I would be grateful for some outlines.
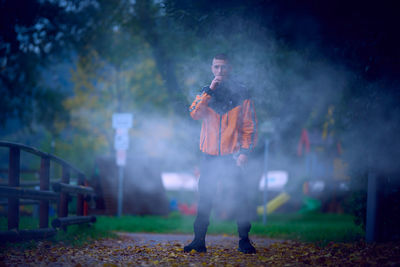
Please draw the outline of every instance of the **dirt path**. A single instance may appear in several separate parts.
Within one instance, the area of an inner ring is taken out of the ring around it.
[[[257,255],[246,255],[237,251],[238,237],[222,235],[211,235],[206,237],[208,253],[183,253],[183,246],[191,241],[192,235],[128,233],[119,233],[119,239],[106,239],[93,241],[81,247],[72,247],[59,243],[52,243],[48,241],[38,242],[34,248],[25,249],[7,248],[0,248],[0,266],[73,266],[77,267],[102,266],[339,266],[400,266],[400,244],[374,244],[356,243],[352,244],[332,243],[325,247],[321,247],[311,244],[289,241],[283,241],[253,236],[252,240],[257,250]]]
[[[160,244],[178,244],[182,247],[190,243],[193,238],[193,235],[181,234],[163,234],[141,233],[118,233],[118,235],[128,240],[131,239],[137,245],[145,245],[152,246]],[[206,235],[206,245],[216,245],[231,246],[232,249],[237,248],[238,242],[238,237],[234,236],[222,235]],[[251,237],[252,241],[256,247],[266,247],[274,243],[283,241],[262,237]]]

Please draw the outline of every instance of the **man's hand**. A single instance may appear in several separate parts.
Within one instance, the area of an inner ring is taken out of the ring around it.
[[[243,154],[240,154],[237,159],[236,162],[237,166],[241,167],[245,165],[246,164],[248,159],[247,155]]]
[[[223,77],[221,76],[215,76],[215,77],[212,81],[210,85],[210,89],[212,90],[215,90],[217,87],[221,82]]]

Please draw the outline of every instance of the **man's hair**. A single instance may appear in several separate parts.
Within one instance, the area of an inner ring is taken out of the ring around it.
[[[215,59],[229,61],[229,59],[227,55],[223,53],[219,53],[221,54],[216,54],[213,59]]]

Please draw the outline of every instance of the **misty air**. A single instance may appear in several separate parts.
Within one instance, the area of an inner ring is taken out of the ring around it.
[[[400,130],[400,60],[396,10],[392,2],[304,1],[245,1],[119,0],[42,0],[20,1],[2,0],[0,6],[0,261],[6,266],[34,266],[54,264],[58,266],[237,266],[335,266],[400,265],[400,166],[400,145],[397,134]]]

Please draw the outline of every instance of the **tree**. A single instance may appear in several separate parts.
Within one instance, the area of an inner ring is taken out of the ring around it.
[[[90,28],[91,21],[84,23],[84,18],[79,14],[95,9],[95,1],[89,1],[76,2],[70,1],[1,1],[0,8],[1,25],[0,32],[0,84],[2,91],[0,119],[0,123],[4,125],[8,118],[18,117],[24,124],[29,125],[32,121],[45,118],[50,120],[41,122],[50,124],[54,117],[45,114],[51,104],[53,109],[61,111],[63,109],[58,105],[61,101],[51,101],[46,105],[40,104],[50,97],[60,96],[62,95],[47,88],[39,88],[38,79],[40,72],[56,55],[60,55],[60,50],[65,51],[67,44],[78,43],[86,29]],[[71,28],[67,27],[73,22],[82,27],[75,26]]]

